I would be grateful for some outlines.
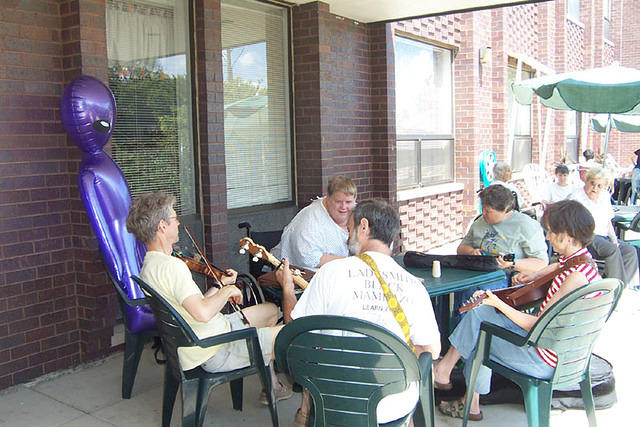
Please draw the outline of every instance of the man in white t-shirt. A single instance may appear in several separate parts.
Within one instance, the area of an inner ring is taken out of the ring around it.
[[[351,254],[367,254],[372,258],[406,315],[410,330],[410,336],[418,354],[426,351],[431,352],[434,360],[438,358],[440,351],[440,336],[430,298],[424,286],[414,277],[397,264],[391,257],[390,245],[399,232],[400,224],[398,212],[386,202],[381,200],[368,200],[358,204],[354,210],[349,221],[349,250]],[[370,321],[384,327],[404,340],[403,332],[388,306],[380,284],[370,267],[357,257],[350,257],[331,261],[318,270],[300,299],[296,302],[291,274],[285,259],[284,268],[277,271],[277,276],[283,287],[283,308],[285,321],[306,316],[324,314],[353,317]],[[414,407],[418,397],[418,390],[416,385],[401,393],[383,398],[377,409],[378,423],[386,423],[404,416]],[[302,405],[296,416],[296,424],[302,424],[308,416],[309,398],[305,393]]]
[[[269,365],[273,357],[273,343],[277,334],[282,326],[275,326],[278,318],[278,312],[275,304],[267,303],[248,307],[229,315],[223,315],[220,310],[229,302],[237,304],[242,303],[242,294],[234,284],[238,273],[230,269],[226,271],[227,275],[221,279],[223,285],[220,289],[213,287],[203,293],[193,280],[190,270],[182,260],[171,256],[173,245],[178,242],[178,227],[180,223],[174,209],[175,197],[159,192],[142,194],[133,201],[126,222],[127,230],[146,246],[147,250],[139,276],[157,291],[183,318],[201,339],[248,327],[242,320],[247,319],[250,325],[256,327],[265,365]],[[185,371],[200,366],[208,372],[224,372],[242,368],[250,365],[248,350],[245,339],[211,347],[182,347],[177,349],[181,367]],[[290,389],[278,381],[272,368],[271,369],[276,400],[288,398],[293,394]],[[268,404],[264,390],[260,398],[261,403]]]
[[[344,176],[338,175],[330,179],[327,188],[327,195],[314,201],[308,206],[302,209],[284,229],[280,243],[271,250],[272,254],[279,258],[287,258],[292,265],[309,269],[315,269],[334,259],[343,258],[349,254],[346,242],[348,237],[347,224],[351,211],[354,208],[358,190],[352,180]]]

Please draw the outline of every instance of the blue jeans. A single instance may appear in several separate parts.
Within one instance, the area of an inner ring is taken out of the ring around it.
[[[525,337],[528,332],[521,328],[504,315],[496,311],[494,307],[482,305],[472,310],[468,311],[449,338],[451,345],[457,349],[465,362],[463,372],[468,387],[471,368],[471,360],[475,352],[481,323],[484,321],[501,327]],[[493,337],[490,353],[491,359],[519,372],[539,378],[548,379],[552,377],[554,369],[542,360],[534,347],[528,345],[518,347],[498,337]],[[483,365],[480,369],[476,384],[475,392],[486,394],[490,392],[492,370]]]

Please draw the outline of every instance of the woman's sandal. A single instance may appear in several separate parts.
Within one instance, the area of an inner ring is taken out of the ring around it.
[[[464,418],[464,403],[460,400],[453,401],[443,402],[438,407],[439,411],[445,415],[455,418]],[[469,413],[468,419],[471,421],[480,421],[484,418],[481,410],[478,414]]]

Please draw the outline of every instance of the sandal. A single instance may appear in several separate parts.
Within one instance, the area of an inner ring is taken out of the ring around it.
[[[438,407],[439,411],[445,415],[455,418],[463,418],[465,408],[464,403],[460,400],[453,401],[443,402]],[[478,414],[469,413],[468,420],[473,421],[481,421],[483,418],[483,414],[481,410]]]
[[[308,425],[309,415],[308,413],[303,413],[299,407],[295,415],[294,421],[294,425],[297,427],[305,427]]]
[[[278,389],[274,389],[274,403],[281,400],[285,400],[293,396],[293,391],[288,387],[279,381],[278,383],[279,387]],[[266,391],[262,390],[260,395],[259,400],[261,404],[267,406],[268,402]]]

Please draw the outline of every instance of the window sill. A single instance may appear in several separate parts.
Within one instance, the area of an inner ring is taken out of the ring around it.
[[[579,27],[583,29],[585,29],[585,24],[573,17],[567,15],[566,18],[567,21],[569,21]]]
[[[401,190],[397,192],[397,201],[403,201],[427,197],[440,194],[464,190],[464,184],[460,183],[446,183],[437,185],[405,190]]]

